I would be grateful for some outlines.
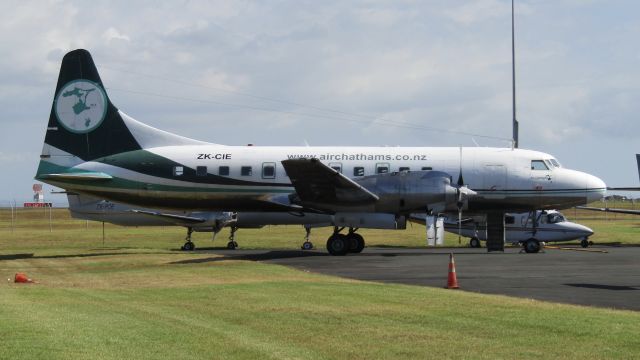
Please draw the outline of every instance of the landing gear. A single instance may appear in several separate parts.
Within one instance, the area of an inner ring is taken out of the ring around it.
[[[327,241],[327,249],[331,255],[337,256],[341,256],[346,255],[349,250],[349,243],[347,239],[346,235],[334,232]]]
[[[469,244],[471,248],[480,248],[481,246],[480,240],[476,237],[472,237],[470,240]]]
[[[350,252],[353,253],[361,253],[365,246],[365,242],[363,236],[354,232],[358,229],[350,228],[348,234],[339,234],[344,228],[335,227],[334,232],[327,241],[327,249],[331,255],[336,255],[340,256],[345,255]]]
[[[346,235],[349,242],[349,252],[354,253],[361,253],[365,246],[365,242],[363,237],[359,234],[358,234],[354,232],[358,229],[350,229],[348,234]]]
[[[186,251],[192,251],[195,249],[195,245],[191,240],[191,236],[193,232],[193,228],[189,227],[187,229],[187,235],[185,239],[186,240],[185,244],[181,247],[181,250]]]
[[[540,243],[537,239],[531,238],[524,243],[523,246],[526,253],[537,253],[540,251],[541,247]]]
[[[581,247],[586,248],[590,245],[591,242],[587,239],[589,238],[584,238],[583,240],[582,238],[580,245],[581,243]]]
[[[306,231],[305,240],[301,248],[303,250],[310,250],[314,248],[313,243],[309,241],[311,229],[310,226],[306,225],[304,225],[305,231]]]
[[[238,243],[235,240],[235,232],[236,232],[238,228],[236,226],[232,226],[234,227],[231,227],[231,233],[229,237],[229,241],[227,244],[227,249],[234,250],[238,247]]]

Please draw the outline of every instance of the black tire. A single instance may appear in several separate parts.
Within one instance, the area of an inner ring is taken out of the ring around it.
[[[530,253],[537,253],[540,251],[541,245],[540,247],[540,242],[536,239],[533,238],[528,240],[524,243],[524,246],[525,252]]]
[[[227,245],[227,249],[231,250],[235,250],[237,246],[237,243],[234,241],[229,241]]]
[[[349,250],[349,242],[346,235],[342,234],[332,234],[327,241],[326,247],[328,251],[331,255],[338,256],[342,256],[347,254]]]
[[[347,235],[349,243],[349,252],[354,253],[361,253],[365,246],[365,242],[363,237],[359,234],[355,233],[351,233],[353,234]]]
[[[480,240],[476,237],[472,237],[470,240],[470,244],[469,242],[471,248],[480,248],[481,246]]]
[[[304,250],[312,250],[313,248],[313,244],[311,242],[307,241],[303,243],[302,248]]]
[[[193,251],[195,248],[195,244],[192,242],[186,242],[182,247],[181,249],[185,251]]]
[[[586,248],[590,245],[588,240],[586,239],[581,240],[581,244],[580,242],[582,248]]]

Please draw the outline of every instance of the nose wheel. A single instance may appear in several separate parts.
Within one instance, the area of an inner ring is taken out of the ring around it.
[[[185,244],[181,247],[181,250],[186,251],[192,251],[195,249],[195,245],[191,240],[191,236],[193,232],[193,228],[189,227],[187,229],[187,235],[185,239],[186,240]]]
[[[229,237],[229,241],[227,244],[227,249],[231,250],[235,250],[238,246],[238,244],[235,240],[235,232],[236,232],[238,228],[234,226],[235,227],[231,227],[231,233]]]
[[[311,250],[314,248],[313,243],[309,241],[311,229],[310,226],[306,225],[304,225],[305,231],[306,231],[305,240],[301,247],[302,250]]]

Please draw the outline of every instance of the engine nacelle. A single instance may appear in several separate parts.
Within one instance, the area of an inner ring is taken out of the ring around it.
[[[437,171],[416,171],[412,172],[398,172],[374,175],[355,180],[356,182],[381,198],[375,203],[375,210],[390,213],[400,213],[412,211],[424,211],[435,207],[439,210],[457,209],[457,188],[451,185],[451,178],[448,173]]]

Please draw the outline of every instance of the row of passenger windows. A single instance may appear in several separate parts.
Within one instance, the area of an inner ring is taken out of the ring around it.
[[[262,170],[262,179],[274,179],[276,174],[275,167],[275,163],[263,163]],[[240,166],[240,176],[253,176],[253,170],[252,166]],[[390,168],[388,164],[378,164],[376,167],[376,173],[379,174],[388,173]],[[230,176],[230,166],[218,166],[218,175],[223,176]],[[207,176],[208,172],[207,166],[196,166],[196,176]],[[353,176],[365,176],[365,167],[353,167]],[[184,166],[175,166],[173,170],[173,176],[182,176],[184,173]],[[330,167],[338,172],[342,173],[342,166],[334,165]],[[398,171],[410,171],[410,167],[400,167]],[[421,170],[425,171],[432,170],[432,167],[422,167]]]

